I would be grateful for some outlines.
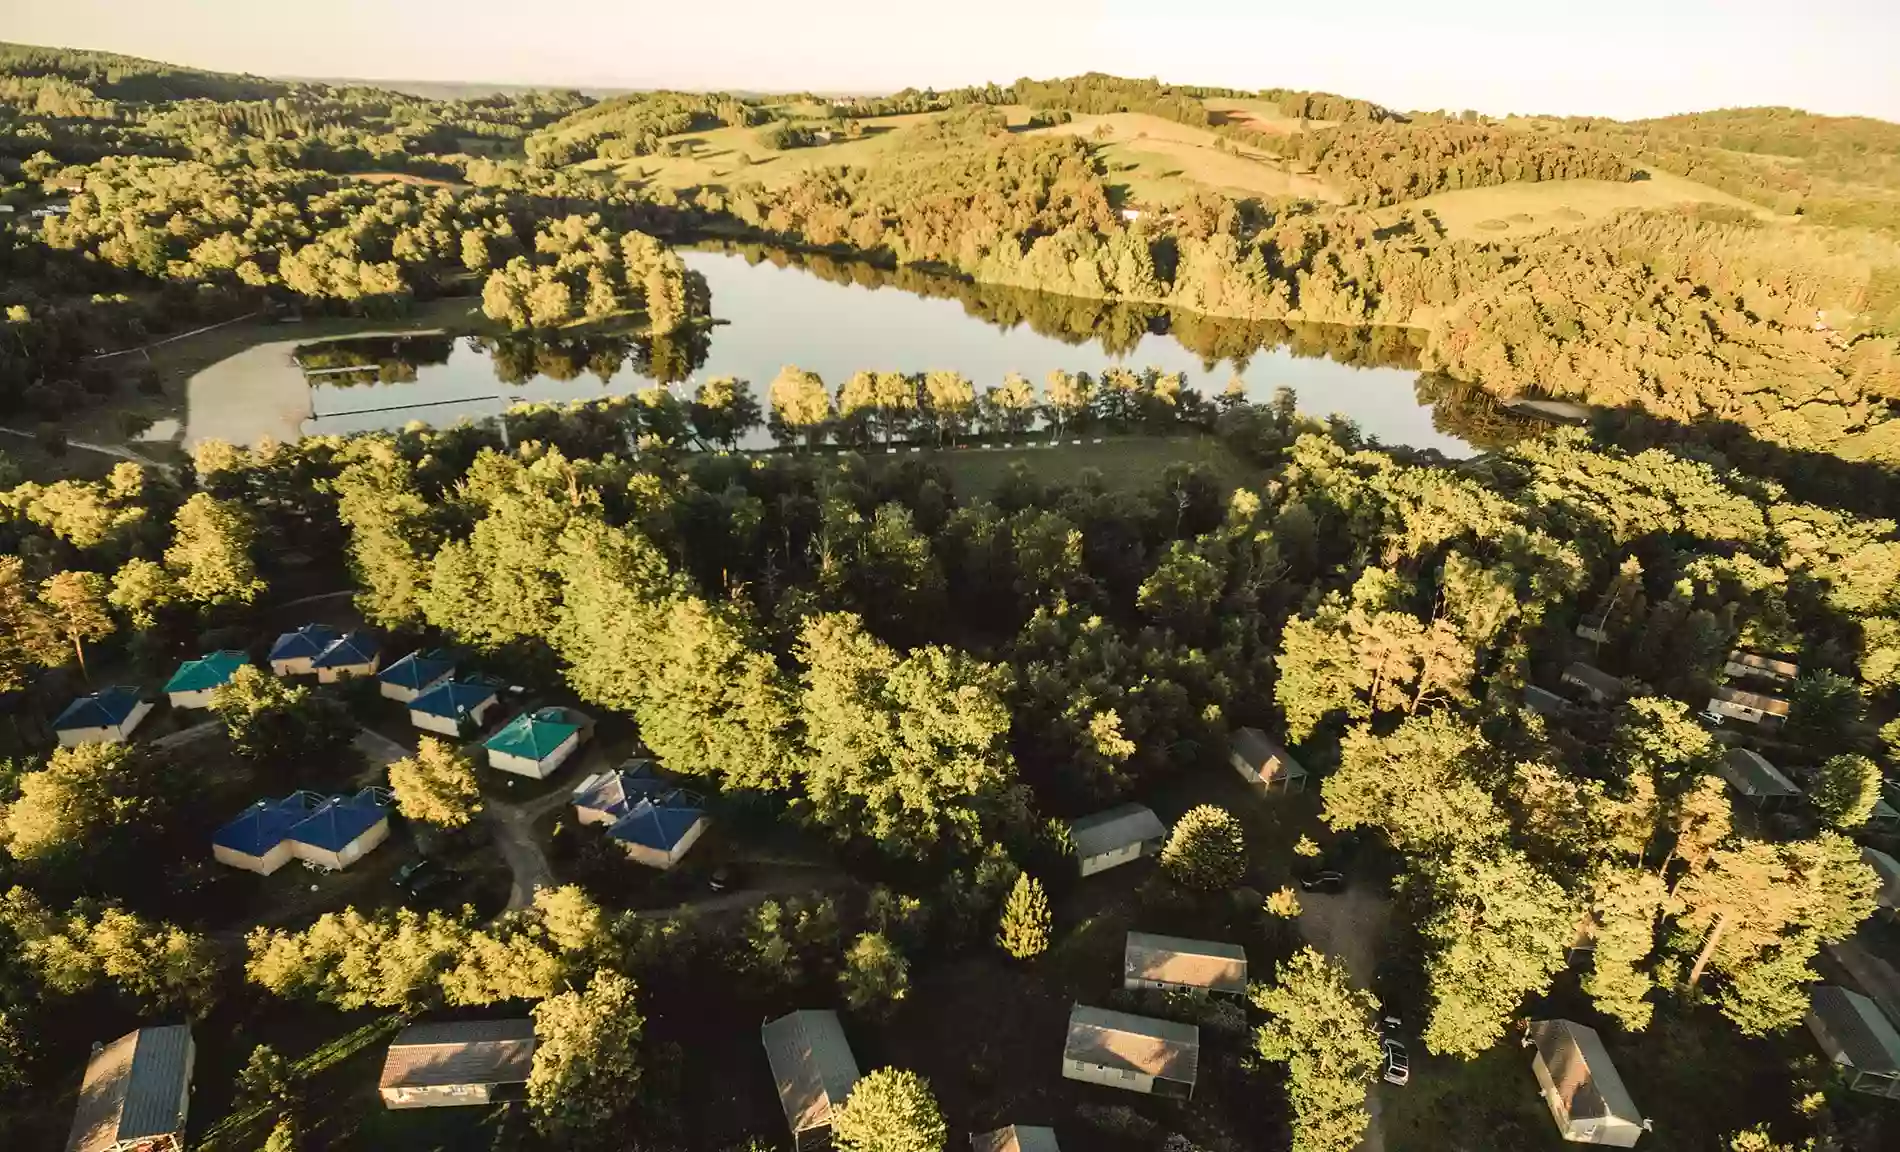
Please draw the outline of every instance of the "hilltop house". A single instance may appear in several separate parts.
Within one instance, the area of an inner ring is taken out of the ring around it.
[[[118,685],[76,698],[54,719],[53,726],[59,745],[68,747],[88,743],[125,743],[153,707],[152,703],[142,699],[136,686]]]
[[[450,679],[424,692],[410,702],[410,720],[415,727],[453,737],[459,737],[466,731],[479,730],[485,722],[486,715],[498,702],[498,690],[490,684]]]
[[[389,1046],[379,1082],[379,1093],[389,1109],[478,1105],[521,1097],[529,1078],[536,1041],[533,1020],[524,1018],[424,1024],[404,1028]]]
[[[372,634],[364,631],[353,631],[332,641],[311,662],[320,683],[332,683],[348,678],[375,675],[380,665],[381,649],[380,640]]]
[[[1724,686],[1717,686],[1708,702],[1707,711],[1716,715],[1758,725],[1766,729],[1779,728],[1789,715],[1790,707],[1787,701],[1777,697]]]
[[[327,625],[312,623],[278,636],[269,653],[269,663],[274,674],[281,676],[308,674],[315,671],[314,662],[338,637],[336,630]]]
[[[1190,1099],[1197,1079],[1200,1046],[1198,1026],[1075,1004],[1072,1009],[1064,1052],[1062,1074],[1066,1078],[1172,1098]]]
[[[1060,1152],[1053,1128],[1012,1125],[993,1132],[972,1135],[970,1141],[971,1152]]]
[[[1129,989],[1162,989],[1202,994],[1214,992],[1245,996],[1247,990],[1248,959],[1244,948],[1238,945],[1129,931],[1126,938],[1124,960],[1124,988]]]
[[[324,797],[304,790],[279,799],[258,801],[213,834],[213,859],[230,866],[268,875],[295,858],[315,866],[329,870],[345,870],[388,838],[389,794],[376,789],[365,789],[355,795]]]
[[[1074,821],[1070,827],[1081,876],[1088,876],[1160,852],[1167,836],[1167,829],[1152,810],[1142,805],[1130,803]]]
[[[78,1094],[78,1103],[66,1150],[77,1152],[183,1152],[195,1050],[189,1027],[183,1024],[140,1028],[105,1045],[95,1044]]]
[[[1839,1068],[1851,1090],[1900,1100],[1900,1034],[1873,1000],[1845,988],[1828,984],[1814,988],[1805,1022],[1828,1058]]]
[[[1736,797],[1762,812],[1775,811],[1792,805],[1802,794],[1788,777],[1762,756],[1750,749],[1731,746],[1715,768]]]
[[[1303,789],[1307,776],[1306,770],[1281,746],[1255,727],[1241,727],[1231,733],[1229,762],[1246,782],[1264,792],[1276,784]]]
[[[546,708],[517,716],[484,743],[491,768],[537,779],[545,779],[570,758],[591,731],[591,720],[580,713],[562,708]]]
[[[1535,1048],[1531,1067],[1562,1139],[1618,1147],[1633,1147],[1648,1125],[1636,1108],[1596,1030],[1568,1020],[1557,1019],[1531,1022],[1523,1044]]]
[[[762,1026],[762,1040],[796,1152],[828,1147],[833,1114],[843,1105],[861,1075],[836,1013],[828,1010],[797,1010]]]
[[[452,677],[456,664],[446,652],[438,651],[425,652],[417,651],[404,656],[379,673],[379,691],[383,697],[403,703],[411,703],[419,696]]]
[[[248,654],[239,650],[220,650],[197,659],[184,661],[164,687],[173,708],[209,708],[214,689],[229,682],[237,669],[248,663]]]
[[[1593,703],[1600,705],[1618,702],[1627,694],[1622,680],[1586,663],[1574,662],[1566,667],[1560,677],[1562,683],[1578,688]]]

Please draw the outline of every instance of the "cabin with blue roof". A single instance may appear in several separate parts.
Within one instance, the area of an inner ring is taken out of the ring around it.
[[[388,812],[393,802],[387,791],[367,788],[353,795],[326,797],[303,790],[280,799],[258,801],[213,835],[213,857],[222,863],[268,876],[294,858],[326,870],[344,870],[382,843],[389,835]]]
[[[184,661],[164,687],[173,708],[209,708],[213,691],[230,681],[237,669],[248,663],[248,654],[240,650],[220,650],[197,659]]]
[[[88,743],[124,743],[153,707],[153,702],[142,700],[137,686],[117,685],[78,697],[61,712],[53,724],[58,743],[68,747]]]
[[[438,650],[429,652],[417,651],[409,654],[385,668],[379,675],[379,689],[382,696],[405,704],[411,703],[424,693],[452,677],[456,667],[454,659],[447,652]]]
[[[381,642],[373,633],[357,630],[339,637],[321,651],[311,662],[320,683],[332,683],[348,678],[375,675],[380,666]]]
[[[479,730],[485,722],[485,715],[499,703],[498,689],[492,685],[475,681],[450,679],[421,694],[410,703],[410,720],[415,727],[456,738],[467,731]]]
[[[314,661],[339,638],[337,631],[327,625],[312,623],[278,636],[269,653],[269,662],[273,673],[279,676],[309,674],[315,671]]]
[[[518,715],[484,743],[491,768],[544,780],[559,768],[591,733],[592,720],[578,712],[556,706]]]
[[[702,798],[679,787],[638,796],[626,804],[624,812],[609,827],[606,834],[636,862],[662,871],[673,868],[710,826]],[[595,782],[595,789],[589,794],[591,802],[612,802],[612,790],[624,789],[629,782],[637,789],[645,790],[644,777],[615,773]]]

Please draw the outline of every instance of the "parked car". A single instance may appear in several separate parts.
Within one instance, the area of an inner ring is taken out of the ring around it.
[[[451,886],[461,879],[459,873],[437,865],[430,858],[422,858],[403,866],[391,878],[410,900],[422,900]]]
[[[714,892],[724,892],[743,887],[745,878],[743,870],[737,865],[725,865],[715,869],[708,880],[708,888]]]
[[[1337,893],[1343,891],[1346,887],[1345,875],[1341,872],[1333,870],[1319,870],[1299,876],[1298,881],[1303,891],[1320,894]]]
[[[1409,1083],[1409,1059],[1407,1051],[1402,1042],[1388,1035],[1382,1042],[1384,1058],[1382,1079],[1387,1083],[1403,1086]]]

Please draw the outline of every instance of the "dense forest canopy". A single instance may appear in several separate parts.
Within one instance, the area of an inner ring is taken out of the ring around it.
[[[486,1009],[528,1017],[539,1043],[523,1100],[481,1138],[503,1148],[758,1149],[757,1021],[833,1002],[881,1061],[836,1125],[856,1151],[945,1148],[1015,1087],[988,1065],[1037,1050],[1126,926],[1240,939],[1257,959],[1246,1003],[1129,995],[1115,1003],[1205,1027],[1207,1083],[1194,1108],[1077,1109],[1086,1148],[1350,1150],[1366,1130],[1379,1013],[1404,1011],[1447,1085],[1420,1131],[1495,1133],[1500,1149],[1549,1143],[1478,1085],[1527,1011],[1595,1020],[1667,1122],[1644,1139],[1672,1149],[1887,1147],[1893,1126],[1790,1037],[1824,962],[1875,910],[1875,802],[1900,763],[1900,126],[1762,107],[1631,122],[1396,110],[1334,93],[1197,87],[1099,74],[867,97],[512,91],[434,99],[376,87],[226,76],[102,53],[0,45],[0,426],[37,442],[27,468],[0,463],[0,1139],[50,1143],[92,1028],[172,1014],[214,1024],[199,1123],[215,1148],[359,1146],[379,1138],[335,1087],[415,1014]],[[725,875],[654,880],[566,820],[565,781],[526,800],[466,743],[428,738],[370,764],[356,750],[412,736],[373,685],[294,684],[252,667],[212,692],[208,721],[157,740],[56,747],[48,721],[88,686],[161,683],[185,656],[259,649],[312,604],[542,700],[597,717],[601,743],[643,757],[770,875],[698,917],[671,914]],[[1165,324],[1211,364],[1271,347],[1420,369],[1419,395],[1494,431],[1466,461],[1372,443],[1349,421],[1136,366],[988,379],[867,364],[837,379],[788,363],[772,379],[699,378],[720,306],[673,244],[717,242],[833,280],[946,295],[978,315],[1127,353]],[[659,383],[613,401],[512,407],[493,421],[277,443],[118,447],[102,472],[53,475],[70,424],[182,390],[148,358],[158,341],[219,329],[290,347],[276,320],[325,325],[298,353],[339,387],[404,381],[466,341],[491,357],[499,384],[612,376],[629,360]],[[455,862],[467,901],[424,907],[380,874],[355,889],[260,889],[206,861],[205,838],[257,796],[351,791],[387,785],[401,849]],[[1392,921],[1376,974],[1304,947],[1299,875],[1355,855],[1362,897]],[[1141,883],[1079,881],[1068,821],[1131,800],[1180,817]],[[1786,725],[1769,733],[1701,716],[1740,649],[1789,663]],[[1238,726],[1284,739],[1311,772],[1311,791],[1210,802]],[[1775,814],[1734,801],[1715,775],[1732,744],[1772,758],[1807,794]],[[1562,201],[1610,200],[1595,216],[1564,204],[1537,229],[1460,228],[1453,204]],[[1166,461],[1131,479],[1043,464],[1084,438]],[[1580,402],[1585,426],[1555,431],[1506,413],[1526,397]],[[1127,177],[1144,146],[1184,157],[1176,186]],[[349,339],[447,302],[455,326]],[[514,891],[521,836],[558,882]],[[1679,198],[1643,196],[1662,175],[1700,183]]]

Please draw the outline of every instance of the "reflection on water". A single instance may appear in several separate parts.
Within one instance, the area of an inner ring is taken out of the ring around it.
[[[684,251],[686,263],[707,279],[719,325],[667,338],[608,336],[569,338],[412,336],[326,342],[298,350],[312,390],[308,434],[394,429],[415,419],[438,425],[491,417],[513,403],[565,401],[636,392],[657,383],[686,385],[718,375],[749,380],[762,403],[768,382],[787,363],[818,373],[833,389],[854,372],[954,370],[987,388],[1015,371],[1038,383],[1053,369],[1098,373],[1116,365],[1181,373],[1185,384],[1212,398],[1237,376],[1250,399],[1265,401],[1281,386],[1294,389],[1305,412],[1343,414],[1380,441],[1469,456],[1473,443],[1455,430],[1471,421],[1434,419],[1432,388],[1417,386],[1418,333],[1410,330],[1286,325],[1173,314],[1161,309],[975,285],[948,278],[746,246]],[[771,444],[762,429],[743,443],[750,448]]]

